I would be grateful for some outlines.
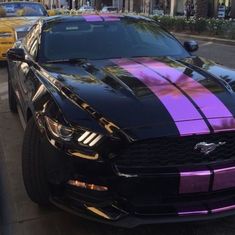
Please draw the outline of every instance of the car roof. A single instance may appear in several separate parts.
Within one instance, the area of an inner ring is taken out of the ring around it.
[[[126,19],[145,20],[153,22],[157,22],[152,19],[142,16],[137,15],[125,14],[113,14],[91,13],[85,13],[87,14],[75,15],[76,16],[61,15],[53,16],[41,19],[44,22],[42,23],[47,23],[51,22],[56,23],[67,22],[86,21],[86,17],[92,17],[97,16],[102,18],[103,17],[113,18],[118,19],[116,18],[122,19]],[[95,22],[95,21],[96,20],[92,21]],[[89,22],[88,20],[87,22]]]

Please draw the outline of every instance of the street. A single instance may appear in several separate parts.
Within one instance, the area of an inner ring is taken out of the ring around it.
[[[179,235],[196,234],[204,235],[214,234],[212,235],[235,234],[235,217],[232,217],[215,221],[199,223],[192,223],[168,225],[159,225],[139,227],[131,230],[116,228],[106,225],[93,222],[71,215],[52,206],[49,208],[39,208],[37,205],[30,201],[26,194],[23,183],[21,168],[21,147],[23,135],[23,131],[18,116],[11,113],[8,107],[7,84],[7,73],[6,69],[3,65],[0,69],[0,224],[3,235],[68,235],[124,235],[129,234],[142,235],[166,235],[170,234]],[[235,46],[217,44],[203,41],[205,42],[199,42],[200,46],[198,54],[202,56],[216,61],[216,62],[235,69],[235,61],[233,58],[235,54]]]

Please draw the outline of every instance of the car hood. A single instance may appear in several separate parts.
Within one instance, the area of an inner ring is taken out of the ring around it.
[[[0,18],[0,28],[1,32],[3,27],[5,30],[6,28],[10,28],[11,30],[15,30],[20,27],[28,25],[32,25],[40,18],[38,17],[9,17],[7,18]]]
[[[74,95],[82,99],[87,105],[135,139],[144,138],[154,138],[158,136],[208,134],[210,133],[235,130],[235,98],[234,94],[235,84],[235,71],[231,70],[207,60],[198,57],[194,57],[178,60],[171,58],[145,58],[127,59],[121,59],[88,61],[87,63],[67,63],[45,64],[43,66],[49,75],[54,78]],[[73,121],[75,115],[69,115],[68,120]]]

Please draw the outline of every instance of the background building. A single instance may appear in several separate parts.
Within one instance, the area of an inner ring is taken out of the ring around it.
[[[89,4],[97,9],[101,9],[104,6],[115,6],[121,11],[141,13],[150,14],[161,14],[161,13],[173,15],[184,15],[185,4],[186,0],[34,0],[44,3],[50,7],[54,5],[58,8],[62,5],[65,6],[72,6],[78,8],[83,5]],[[226,10],[226,16],[228,17],[235,18],[235,0],[191,0],[194,4],[195,8],[195,12],[199,14],[199,16],[218,17],[218,12],[219,6],[224,5]],[[0,2],[9,1],[11,0],[0,0]]]
[[[198,11],[202,17],[203,16],[216,17],[218,16],[218,9],[220,5],[224,5],[226,10],[226,16],[235,18],[235,0],[192,0],[194,4],[195,8],[195,11]],[[171,11],[172,15],[183,15],[184,13],[184,8],[186,0],[171,0]]]

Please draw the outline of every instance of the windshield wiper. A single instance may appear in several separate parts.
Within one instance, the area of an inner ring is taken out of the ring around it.
[[[78,64],[86,63],[87,61],[87,59],[83,58],[73,58],[69,59],[57,60],[51,60],[44,62],[49,64],[58,63],[80,63]]]

